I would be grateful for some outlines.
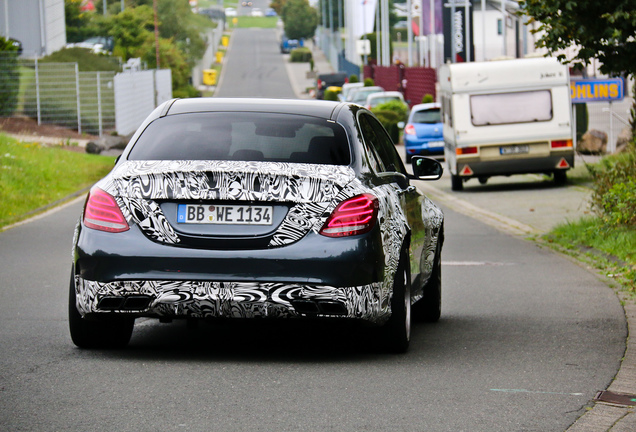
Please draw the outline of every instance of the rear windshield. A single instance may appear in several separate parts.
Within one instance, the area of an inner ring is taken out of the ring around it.
[[[431,109],[414,112],[412,116],[412,123],[418,123],[433,124],[441,122],[441,113],[439,108],[433,108]]]
[[[336,165],[350,165],[349,147],[344,129],[337,124],[313,117],[285,114],[244,112],[232,112],[230,113],[192,113],[167,116],[153,121],[144,131],[136,142],[128,157],[129,160],[230,160],[310,163]]]

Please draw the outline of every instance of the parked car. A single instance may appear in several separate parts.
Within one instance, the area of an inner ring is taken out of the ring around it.
[[[250,15],[252,16],[259,17],[263,17],[264,15],[263,11],[259,8],[253,8],[251,11]]]
[[[346,73],[342,72],[335,73],[320,74],[317,76],[316,89],[316,99],[324,99],[324,93],[327,87],[333,86],[340,87],[348,81],[348,77]]]
[[[267,17],[276,17],[277,15],[276,11],[272,8],[268,8],[267,10],[266,8],[265,15]]]
[[[290,53],[292,50],[300,47],[303,46],[302,41],[303,40],[291,39],[287,38],[287,36],[283,33],[280,44],[280,52],[284,54]]]
[[[75,43],[70,43],[65,46],[68,48],[72,48],[74,47],[90,49],[93,53],[97,54],[108,53],[112,52],[114,45],[114,41],[112,37],[96,36],[87,39],[81,42]]]
[[[237,12],[235,8],[231,7],[227,7],[229,8],[225,8],[225,13],[226,17],[235,17],[237,16]]]
[[[383,92],[375,92],[368,95],[365,104],[364,104],[367,109],[371,109],[375,107],[380,104],[392,101],[398,101],[405,104],[404,98],[401,92],[395,91],[385,91]]]
[[[359,82],[354,83],[346,82],[348,83],[343,84],[341,88],[341,92],[339,93],[338,97],[340,101],[345,101],[346,98],[349,92],[354,88],[363,87],[365,83]]]
[[[375,325],[386,349],[399,352],[409,348],[411,315],[430,321],[439,320],[441,301],[441,254],[444,237],[442,210],[410,183],[411,179],[436,180],[442,175],[441,163],[429,158],[413,158],[413,174],[409,175],[387,133],[372,113],[358,105],[329,101],[199,98],[167,101],[154,110],[135,133],[111,172],[91,188],[74,233],[69,298],[69,323],[72,340],[79,347],[123,347],[129,342],[136,318],[185,319],[235,318],[308,319],[353,321]]]
[[[373,93],[379,92],[383,92],[386,90],[379,86],[364,86],[366,87],[355,88],[350,91],[346,97],[346,101],[358,104],[364,106],[368,96]]]
[[[420,155],[430,156],[444,158],[444,149],[443,126],[441,115],[441,103],[427,103],[413,106],[410,113],[405,127],[403,136],[406,160],[409,162],[413,156]]]

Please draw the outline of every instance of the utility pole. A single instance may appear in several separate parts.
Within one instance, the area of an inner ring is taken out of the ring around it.
[[[155,45],[156,49],[155,48],[156,54],[156,69],[160,69],[159,43],[158,19],[157,8],[157,4],[158,0],[153,0],[154,22]]]

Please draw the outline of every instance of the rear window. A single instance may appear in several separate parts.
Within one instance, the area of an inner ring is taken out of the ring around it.
[[[349,147],[344,129],[339,125],[325,120],[307,116],[271,113],[232,112],[230,113],[195,113],[166,116],[153,121],[144,131],[136,142],[129,155],[127,160],[230,160],[310,163],[336,165],[348,165],[350,161]]]
[[[533,91],[495,94],[474,95],[470,97],[471,116],[473,125],[478,126],[548,121],[552,119],[552,105],[551,92],[548,90]]]
[[[414,112],[412,116],[412,123],[418,123],[433,124],[441,122],[441,113],[439,108],[433,108],[431,109]]]

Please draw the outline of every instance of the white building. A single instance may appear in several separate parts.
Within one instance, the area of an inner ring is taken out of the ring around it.
[[[64,0],[0,0],[0,34],[6,38],[13,38],[22,43],[24,57],[37,57],[47,55],[64,47],[66,43],[65,15]]]

